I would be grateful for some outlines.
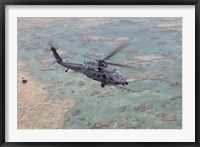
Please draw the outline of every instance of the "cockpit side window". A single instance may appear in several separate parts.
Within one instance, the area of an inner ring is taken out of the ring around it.
[[[118,79],[119,79],[119,75],[117,74],[113,75]]]

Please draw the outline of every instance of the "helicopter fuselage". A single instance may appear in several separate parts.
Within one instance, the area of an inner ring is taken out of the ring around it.
[[[121,85],[128,84],[125,77],[121,75],[121,73],[117,70],[108,66],[99,66],[97,62],[84,62],[84,64],[68,63],[62,62],[60,64],[68,69],[69,69],[82,73],[87,76],[87,77],[100,82],[102,83],[102,87],[104,87],[104,85]]]
[[[126,85],[129,83],[125,80],[127,79],[119,73],[120,72],[115,69],[110,67],[109,65],[102,61],[94,62],[84,62],[84,64],[80,64],[74,63],[63,62],[62,58],[59,56],[55,48],[53,46],[51,49],[53,53],[55,58],[56,58],[57,63],[67,68],[66,73],[68,70],[69,69],[82,73],[87,76],[87,77],[97,81],[101,82],[101,87],[103,87],[106,85]]]

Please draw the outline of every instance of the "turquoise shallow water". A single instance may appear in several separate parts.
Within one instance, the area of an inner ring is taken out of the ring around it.
[[[56,83],[48,89],[51,95],[50,99],[58,99],[63,96],[69,96],[79,102],[69,111],[64,114],[65,122],[63,127],[66,129],[85,129],[92,128],[115,129],[178,129],[182,128],[182,45],[181,41],[182,37],[182,18],[62,18],[49,21],[42,20],[35,18],[18,18],[18,60],[24,59],[28,61],[28,65],[20,70],[30,73],[42,82],[55,81]],[[70,71],[66,74],[64,68],[56,64],[50,64],[54,59],[49,50],[49,44],[51,40],[62,56],[68,61],[78,63],[91,60],[88,58],[96,59],[103,58],[112,50],[124,42],[128,42],[129,46],[118,54],[109,60],[117,63],[127,63],[135,67],[135,70],[116,67],[123,75],[132,80],[126,87],[132,91],[122,89],[112,86],[108,86],[101,88],[100,83],[88,78],[81,74]],[[24,25],[28,22],[29,25]]]

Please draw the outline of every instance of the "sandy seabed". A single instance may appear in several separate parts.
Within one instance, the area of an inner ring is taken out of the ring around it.
[[[18,129],[39,129],[43,128],[50,129],[56,129],[63,128],[64,122],[66,119],[64,116],[66,112],[70,110],[76,103],[76,101],[68,97],[64,97],[59,99],[60,100],[51,100],[48,88],[51,84],[45,84],[41,82],[32,76],[28,73],[24,72],[19,72],[18,75]]]

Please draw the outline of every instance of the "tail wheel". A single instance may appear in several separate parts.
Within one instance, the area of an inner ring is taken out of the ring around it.
[[[101,84],[102,89],[105,85],[104,83],[101,83]]]

